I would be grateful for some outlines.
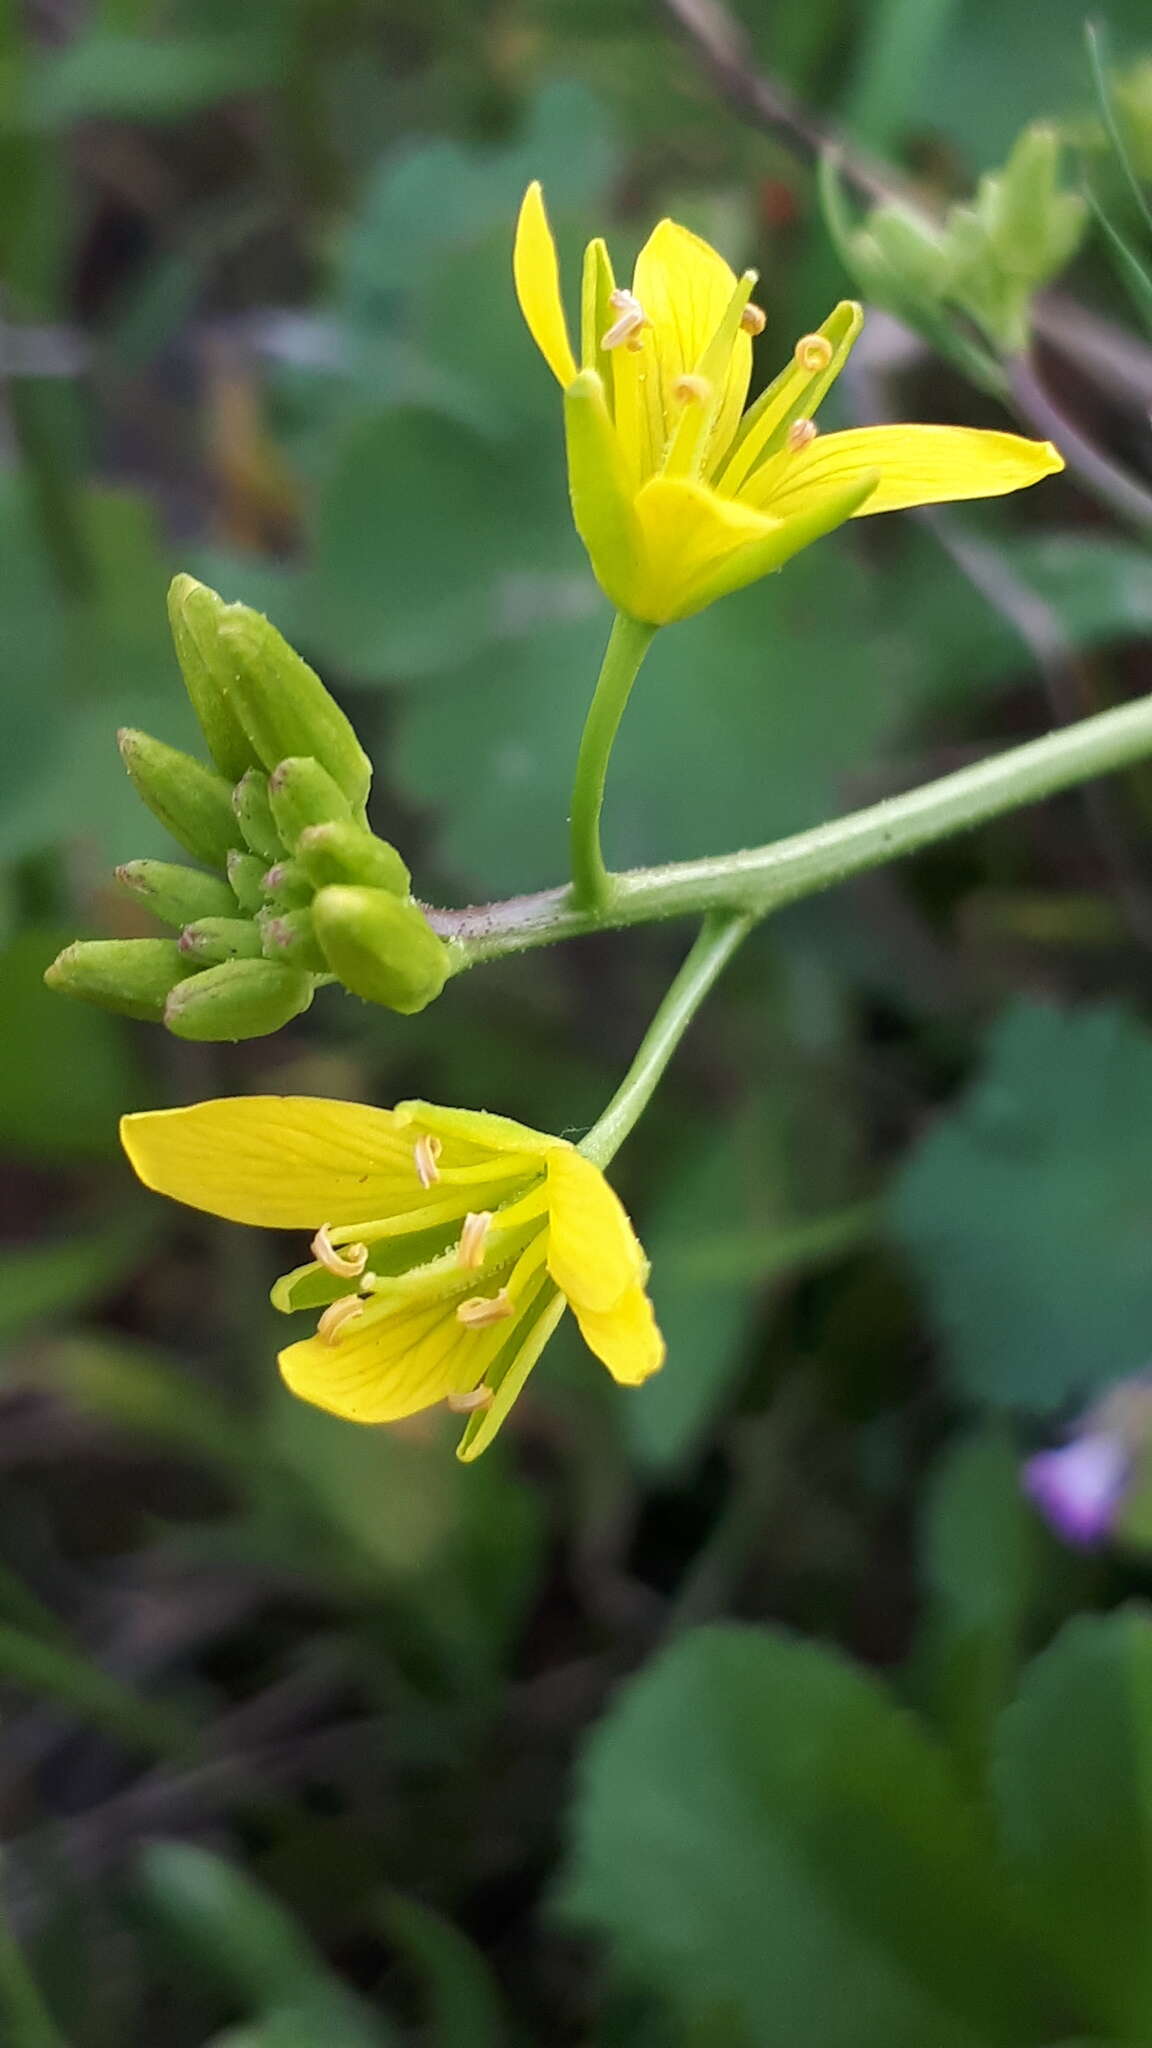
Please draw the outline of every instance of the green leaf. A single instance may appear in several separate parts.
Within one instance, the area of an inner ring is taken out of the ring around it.
[[[450,1922],[418,1900],[394,1892],[381,1903],[379,1916],[389,1939],[419,1974],[427,2010],[427,2037],[435,2048],[502,2048],[509,2038],[507,2017],[491,1971],[477,1947]]]
[[[990,1036],[980,1071],[958,1104],[941,1117],[906,1162],[892,1189],[890,1223],[919,1280],[949,1378],[964,1395],[993,1405],[1048,1410],[1142,1366],[1152,1317],[1152,1265],[1145,1252],[1152,1225],[1152,1036],[1118,1009],[1100,1008],[1066,1012],[1022,1001],[1007,1011]]]
[[[22,932],[0,956],[0,994],[4,1024],[4,1058],[0,1065],[0,1149],[34,1159],[79,1158],[116,1154],[118,1116],[137,1105],[141,1082],[124,1027],[113,1017],[59,997],[43,985],[43,971],[74,933],[34,928]]]
[[[1143,1610],[1130,1609],[1107,1616],[1080,1615],[1032,1665],[1001,1726],[995,1783],[1007,1855],[1054,1954],[1081,1986],[1099,2030],[1146,2039],[1152,2034],[1152,1623]]]
[[[148,1225],[140,1213],[98,1232],[73,1233],[61,1241],[0,1247],[0,1355],[24,1327],[61,1317],[112,1291],[137,1262]]]
[[[278,52],[271,40],[242,33],[224,37],[127,35],[97,30],[72,38],[62,50],[43,61],[33,94],[34,114],[49,128],[98,117],[145,121],[175,120],[220,100],[256,90],[274,77]]]
[[[985,1843],[931,1739],[869,1678],[831,1652],[775,1634],[725,1627],[682,1638],[625,1691],[590,1743],[580,1772],[572,1862],[564,1895],[567,1913],[605,1933],[622,1964],[644,1975],[688,2011],[726,2010],[760,2048],[970,2048],[974,2044],[1038,2043],[1058,2031],[1036,1961],[1014,1929],[1011,1905]]]

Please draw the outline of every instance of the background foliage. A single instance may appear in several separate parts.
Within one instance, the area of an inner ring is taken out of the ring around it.
[[[268,610],[351,708],[379,766],[374,826],[404,848],[427,900],[463,903],[560,879],[571,763],[607,620],[569,525],[555,395],[514,310],[508,253],[515,203],[538,174],[569,247],[608,220],[623,252],[667,209],[761,269],[771,361],[846,288],[802,168],[722,102],[666,15],[640,0],[32,0],[0,0],[0,343],[6,373],[0,477],[0,1155],[0,1822],[9,1933],[0,1935],[0,2036],[24,2048],[389,2048],[581,2043],[591,2048],[1048,2048],[1152,2038],[1152,1638],[1140,1517],[1102,1561],[1065,1552],[1022,1500],[1017,1466],[1090,1395],[1146,1365],[1152,1312],[1152,781],[1062,799],[782,918],[751,942],[616,1169],[648,1249],[670,1364],[646,1391],[619,1393],[562,1337],[490,1457],[459,1468],[451,1417],[365,1432],[292,1404],[277,1382],[268,1282],[300,1253],[144,1198],[116,1150],[121,1110],[265,1088],[462,1102],[578,1133],[607,1100],[686,941],[674,928],[589,942],[464,976],[413,1021],[328,995],[289,1033],[239,1048],[191,1047],[48,995],[41,970],[74,931],[143,933],[143,914],[106,880],[114,861],[167,850],[121,774],[117,724],[190,741],[162,600],[176,566]],[[1002,510],[887,522],[826,541],[777,578],[660,637],[612,767],[606,844],[616,865],[759,843],[1152,685],[1152,555],[1065,480]],[[1078,1],[744,0],[754,60],[941,201],[963,195],[1037,114],[1096,146]],[[1045,368],[1080,423],[1146,475],[1152,359],[1098,241],[1053,300]],[[997,423],[999,413],[880,318],[841,408]],[[1126,66],[1150,55],[1141,0],[1112,0],[1112,39]]]

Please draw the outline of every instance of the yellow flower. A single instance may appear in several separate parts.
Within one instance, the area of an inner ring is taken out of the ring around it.
[[[471,1415],[458,1454],[473,1459],[491,1440],[568,1305],[589,1347],[621,1384],[638,1384],[663,1364],[664,1348],[645,1290],[647,1265],[626,1213],[599,1169],[570,1143],[497,1116],[407,1101],[390,1110],[310,1097],[263,1096],[208,1101],[188,1108],[126,1116],[120,1125],[124,1147],[141,1181],[159,1193],[226,1219],[269,1228],[313,1231],[312,1260],[278,1281],[271,1297],[280,1310],[321,1309],[317,1332],[279,1353],[284,1380],[297,1396],[351,1420],[372,1424],[396,1420],[442,1401]]]
[[[817,333],[802,337],[788,366],[745,413],[751,370],[751,341],[765,317],[750,301],[757,274],[736,275],[710,245],[668,219],[658,223],[637,259],[631,288],[617,288],[604,242],[589,242],[583,263],[581,364],[573,356],[561,296],[557,256],[538,182],[531,184],[522,203],[515,245],[514,279],[527,326],[564,392],[569,477],[575,522],[602,588],[618,609],[654,626],[685,617],[766,574],[851,516],[1012,492],[1064,468],[1055,447],[1007,433],[928,425],[879,426],[817,436],[812,417],[847,358],[863,320],[859,305],[842,301]]]

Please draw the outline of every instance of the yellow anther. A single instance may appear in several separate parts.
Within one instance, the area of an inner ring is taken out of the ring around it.
[[[478,1268],[483,1264],[487,1238],[492,1221],[492,1212],[470,1212],[464,1219],[457,1254],[457,1262],[460,1267],[471,1270]]]
[[[789,426],[786,437],[786,446],[789,451],[795,453],[807,446],[817,437],[818,430],[816,424],[809,418],[798,418]]]
[[[795,346],[794,359],[798,367],[809,374],[816,374],[827,369],[832,361],[834,351],[831,342],[822,334],[814,333],[800,337]]]
[[[359,1278],[367,1264],[369,1255],[367,1246],[361,1243],[352,1243],[338,1250],[332,1243],[329,1224],[323,1224],[315,1234],[310,1247],[314,1259],[330,1273],[341,1278]]]
[[[649,322],[639,301],[631,291],[625,288],[615,288],[609,296],[609,303],[620,315],[602,337],[600,345],[603,350],[610,350],[625,345],[634,348],[639,347],[641,331]]]
[[[417,1175],[423,1188],[428,1189],[440,1179],[437,1163],[442,1151],[442,1140],[433,1134],[423,1134],[417,1139],[414,1149],[414,1156]]]
[[[472,1390],[455,1393],[449,1393],[446,1397],[446,1406],[451,1412],[465,1414],[484,1409],[490,1406],[494,1397],[493,1390],[489,1387],[482,1385]]]
[[[360,1318],[364,1312],[364,1303],[354,1294],[335,1301],[324,1311],[319,1320],[316,1334],[326,1345],[334,1345],[340,1341],[348,1325]]]
[[[740,325],[743,330],[753,336],[758,336],[765,330],[767,316],[763,308],[750,301],[745,306],[741,314]]]
[[[712,397],[712,386],[706,378],[692,373],[686,373],[676,378],[672,386],[672,395],[683,404],[695,403],[704,404]]]
[[[511,1317],[514,1312],[514,1305],[506,1289],[501,1288],[494,1297],[472,1297],[459,1304],[456,1311],[456,1319],[467,1328],[480,1329]]]

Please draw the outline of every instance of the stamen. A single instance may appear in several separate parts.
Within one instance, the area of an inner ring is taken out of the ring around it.
[[[789,426],[785,440],[786,448],[794,454],[811,443],[817,436],[818,430],[815,422],[807,418],[798,418]]]
[[[492,1212],[471,1212],[465,1216],[457,1253],[457,1262],[460,1267],[471,1270],[478,1268],[483,1264],[486,1242],[492,1221]]]
[[[490,1407],[494,1397],[492,1388],[482,1385],[470,1391],[447,1394],[445,1404],[451,1412],[465,1414]]]
[[[511,1317],[514,1312],[514,1305],[506,1289],[502,1288],[494,1297],[472,1297],[459,1304],[456,1311],[456,1319],[468,1329],[480,1329]]]
[[[414,1149],[414,1155],[416,1170],[421,1186],[427,1190],[440,1179],[437,1163],[442,1151],[442,1141],[438,1136],[431,1134],[423,1134],[417,1139]]]
[[[794,359],[798,367],[810,375],[826,370],[833,359],[834,350],[831,342],[822,334],[814,333],[800,337],[795,346]]]
[[[750,301],[745,306],[741,314],[740,325],[743,330],[753,336],[758,336],[765,330],[767,316],[763,308]]]
[[[672,395],[683,404],[695,403],[702,404],[707,402],[712,394],[712,386],[706,378],[692,373],[685,373],[674,380],[672,387]]]
[[[330,1273],[341,1278],[359,1278],[367,1264],[369,1255],[367,1246],[361,1243],[352,1243],[339,1250],[333,1245],[330,1235],[330,1225],[324,1223],[315,1234],[310,1247],[314,1259]]]
[[[339,1342],[348,1325],[362,1316],[364,1312],[364,1303],[356,1295],[341,1298],[327,1307],[319,1319],[316,1333],[322,1342],[331,1346]]]
[[[625,344],[633,349],[640,347],[640,331],[649,323],[640,302],[631,291],[625,288],[615,288],[609,296],[609,303],[620,316],[602,337],[600,345],[603,350],[610,350]]]

